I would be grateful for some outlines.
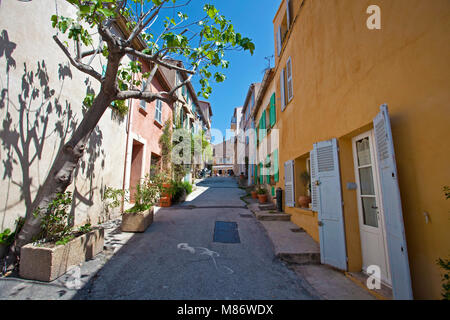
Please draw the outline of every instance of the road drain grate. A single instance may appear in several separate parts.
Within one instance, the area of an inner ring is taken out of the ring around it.
[[[213,240],[214,242],[227,243],[240,243],[240,239],[238,229],[237,223],[235,222],[230,222],[216,221],[215,224],[214,235]]]

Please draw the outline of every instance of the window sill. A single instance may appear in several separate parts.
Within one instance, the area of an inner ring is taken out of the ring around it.
[[[301,214],[307,215],[310,216],[315,216],[315,211],[314,211],[310,208],[306,208],[294,207],[295,211]]]
[[[139,106],[139,112],[143,114],[145,117],[148,113],[148,111],[146,111],[143,107]]]
[[[159,128],[161,129],[163,125],[161,124],[163,123],[161,123],[156,120],[154,120],[154,124]]]

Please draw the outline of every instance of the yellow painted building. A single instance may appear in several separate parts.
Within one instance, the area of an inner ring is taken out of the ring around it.
[[[382,281],[393,288],[395,298],[439,299],[441,291],[441,272],[435,260],[450,257],[450,209],[442,188],[450,183],[450,1],[446,0],[357,0],[283,0],[274,18],[275,64],[271,81],[261,95],[260,107],[255,115],[255,126],[259,124],[274,91],[275,97],[276,123],[271,127],[279,129],[279,145],[278,156],[279,178],[274,185],[283,189],[284,212],[292,214],[292,221],[303,228],[320,244],[323,262],[351,272],[359,272],[373,265],[379,266]],[[304,208],[300,207],[299,196],[312,196],[312,203]]]

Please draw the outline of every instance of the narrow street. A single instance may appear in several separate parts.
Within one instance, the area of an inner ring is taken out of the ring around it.
[[[152,225],[142,234],[136,234],[123,246],[85,286],[75,294],[74,299],[239,299],[314,299],[305,288],[306,284],[301,279],[274,256],[272,245],[264,230],[256,220],[240,198],[244,193],[231,178],[214,177],[201,182],[184,204],[159,210]],[[237,222],[240,243],[221,243],[213,241],[216,221]]]

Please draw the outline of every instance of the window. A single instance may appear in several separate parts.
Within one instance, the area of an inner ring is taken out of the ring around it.
[[[292,13],[292,5],[290,0],[286,0],[286,12],[283,17],[281,21],[281,23],[278,27],[277,32],[277,55],[280,56],[281,50],[284,42],[288,33],[288,32],[292,25],[292,17],[291,19]]]
[[[281,103],[281,109],[283,112],[285,108],[288,103],[292,100],[293,96],[293,83],[292,62],[291,57],[289,57],[286,64],[286,68],[285,69],[281,69],[280,76],[280,81]]]
[[[291,2],[290,0],[286,0],[286,15],[287,25],[287,29],[289,30],[291,26],[291,13],[292,11]]]
[[[293,96],[293,88],[292,69],[292,64],[291,57],[289,57],[287,61],[286,68],[286,74],[287,82],[286,80],[287,88],[287,94],[288,102],[290,102],[292,100]]]
[[[285,93],[285,70],[286,69],[282,68],[280,74],[280,84],[281,102],[281,111],[285,111],[284,110],[286,106]]]
[[[162,122],[162,101],[158,99],[159,100],[156,100],[155,116],[155,120],[159,123],[161,124]]]

